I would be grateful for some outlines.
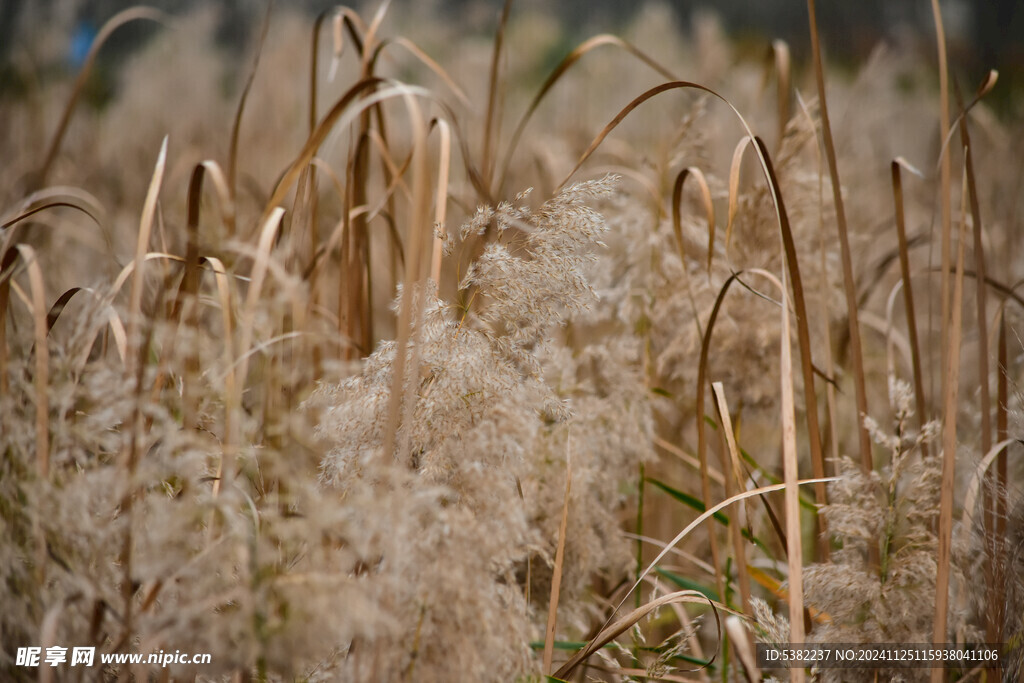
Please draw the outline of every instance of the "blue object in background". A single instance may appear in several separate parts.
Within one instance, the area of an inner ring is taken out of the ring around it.
[[[97,29],[90,21],[82,19],[78,22],[72,35],[70,40],[68,52],[68,61],[71,66],[75,68],[79,68],[83,65],[88,54],[91,46],[97,35]]]

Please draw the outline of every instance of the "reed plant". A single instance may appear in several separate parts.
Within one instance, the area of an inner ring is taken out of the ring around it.
[[[631,28],[582,39],[509,0],[494,17],[490,35],[383,5],[366,14],[341,6],[314,19],[267,7],[246,60],[228,62],[213,41],[214,11],[179,16],[130,7],[109,19],[74,79],[29,78],[30,93],[1,101],[0,236],[0,671],[6,680],[86,680],[94,672],[19,664],[19,647],[94,646],[98,653],[210,652],[211,664],[96,665],[103,680],[761,680],[754,642],[1005,643],[999,669],[874,671],[866,677],[1019,679],[1024,585],[1019,450],[1019,266],[1015,263],[1020,151],[1012,114],[987,108],[998,74],[979,75],[973,95],[960,94],[946,55],[939,2],[932,2],[937,60],[899,46],[881,47],[853,78],[827,67],[809,0],[810,56],[798,61],[780,40],[763,46],[764,60],[740,59],[711,17],[680,38],[659,6],[642,9]],[[161,25],[150,43],[120,70],[114,99],[97,109],[84,98],[107,40],[137,21]],[[791,679],[853,680],[848,670],[790,670]],[[56,58],[40,40],[38,60]]]

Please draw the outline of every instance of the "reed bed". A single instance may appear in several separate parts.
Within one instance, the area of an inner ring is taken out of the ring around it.
[[[25,93],[0,100],[7,126],[0,133],[0,444],[0,671],[5,680],[459,681],[558,680],[1019,680],[1024,674],[1024,506],[1020,483],[1021,267],[1017,260],[1021,145],[1012,111],[989,108],[998,73],[963,75],[947,59],[940,4],[933,0],[933,52],[881,45],[853,77],[829,67],[808,0],[809,56],[797,60],[781,40],[758,46],[765,59],[741,58],[712,17],[680,36],[664,7],[646,6],[624,30],[583,39],[508,0],[485,31],[382,5],[365,14],[340,6],[313,19],[268,6],[245,57],[226,57],[214,43],[212,9],[180,17],[137,6],[110,17],[75,75],[45,79],[24,65]],[[1003,643],[997,669],[759,670],[755,643]],[[210,652],[210,664],[28,667],[17,660],[19,647],[92,646],[99,653]],[[110,37],[136,23],[156,23],[155,36],[119,69],[113,98],[90,102]],[[55,58],[42,40],[37,60]]]

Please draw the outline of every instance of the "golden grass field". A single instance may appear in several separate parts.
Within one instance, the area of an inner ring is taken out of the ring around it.
[[[474,24],[444,23],[422,8],[337,9],[314,18],[280,7],[258,18],[248,48],[232,53],[214,43],[214,9],[176,16],[137,6],[110,17],[78,70],[53,69],[68,37],[56,27],[11,55],[21,83],[0,100],[0,477],[0,677],[5,680],[410,681],[1022,680],[1024,624],[1021,374],[1021,122],[996,71],[969,74],[947,57],[939,3],[933,1],[934,33],[880,46],[855,67],[830,68],[808,0],[809,54],[797,58],[784,41],[736,44],[709,14],[682,33],[666,7],[648,4],[626,24],[582,40],[538,10],[508,2]],[[759,669],[755,643],[1005,643],[999,668]],[[211,663],[24,666],[18,648],[95,647],[96,653],[209,652]],[[108,38],[145,23],[154,35],[113,69],[102,59]]]

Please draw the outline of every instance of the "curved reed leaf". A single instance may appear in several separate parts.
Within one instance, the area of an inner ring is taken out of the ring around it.
[[[813,477],[820,479],[826,475],[818,415],[817,394],[814,382],[814,371],[810,343],[808,315],[795,244],[786,209],[771,159],[765,144],[760,138],[754,138],[762,160],[766,167],[770,179],[769,187],[773,193],[779,219],[780,231],[786,257],[788,278],[792,287],[803,381],[805,397],[805,407]],[[814,487],[818,506],[827,505],[827,496],[824,484],[819,484]],[[819,552],[823,560],[827,560],[829,555],[827,534],[819,534]],[[789,336],[784,336],[784,343],[788,344]]]
[[[390,45],[398,45],[405,49],[432,72],[439,77],[448,89],[452,92],[462,105],[468,108],[472,106],[471,101],[464,91],[454,80],[443,67],[433,59],[414,42],[402,36],[381,40],[376,49],[379,54]]]
[[[442,119],[435,118],[431,122],[431,130],[436,128],[440,137],[439,146],[438,175],[435,199],[434,222],[435,228],[438,232],[433,243],[431,262],[430,277],[434,283],[440,286],[440,282],[443,248],[443,242],[445,238],[445,225],[447,214],[447,205],[449,189],[451,157],[451,126]]]
[[[958,118],[964,156],[966,189],[972,221],[975,269],[976,315],[979,348],[986,350],[977,354],[980,391],[981,429],[981,450],[986,453],[992,445],[991,404],[989,379],[987,302],[986,269],[982,232],[983,228],[978,198],[969,128],[965,113]],[[994,85],[994,78],[989,77],[979,88],[979,93],[987,92],[986,85],[989,81]],[[991,509],[989,509],[987,529],[992,529]],[[957,102],[962,106],[959,90],[957,90]]]
[[[699,168],[690,166],[682,170],[677,176],[674,184],[672,202],[672,223],[678,247],[680,259],[685,270],[685,258],[681,225],[680,207],[685,180],[691,175],[696,179],[701,193],[708,225],[707,271],[710,276],[712,262],[715,231],[715,213],[710,191],[705,175]]]
[[[643,480],[653,485],[660,489],[677,501],[688,507],[700,513],[706,512],[707,506],[704,502],[697,498],[665,483],[658,479],[648,476]],[[721,512],[714,514],[714,519],[725,526],[730,526],[730,520],[728,516]]]
[[[605,45],[617,46],[631,54],[661,75],[671,81],[679,80],[675,75],[652,58],[622,38],[608,34],[601,34],[589,38],[571,51],[554,69],[534,96],[515,128],[505,152],[503,164],[496,190],[499,194],[503,189],[512,158],[527,125],[543,99],[558,80],[578,61],[586,54],[596,48]]]
[[[742,167],[742,161],[746,148],[754,142],[752,136],[745,136],[736,144],[730,166],[729,181],[729,188],[725,245],[727,252],[731,242],[733,226],[738,209],[740,172]]]
[[[344,128],[356,115],[372,104],[363,103],[354,113],[348,111],[352,102],[364,92],[385,83],[384,79],[372,77],[359,81],[343,94],[316,127],[304,143],[303,148],[281,176],[265,206],[260,223],[264,223],[270,212],[280,205],[302,171],[314,156],[328,134],[340,120]],[[397,94],[392,91],[389,96]]]
[[[788,484],[783,483],[760,487],[739,493],[732,497],[722,501],[711,507],[695,519],[674,537],[645,569],[617,604],[615,610],[619,609],[625,601],[646,577],[675,546],[692,531],[716,513],[732,504],[752,497],[786,489]],[[815,479],[799,480],[796,485],[803,485],[817,483]],[[826,482],[836,481],[836,477],[831,477],[824,480]],[[610,619],[605,622],[605,627],[609,623]]]
[[[945,397],[947,357],[949,350],[949,328],[951,260],[951,159],[944,148],[940,153],[939,161],[941,180],[939,192],[941,227],[940,237],[941,245],[941,272],[940,279],[941,293],[940,316],[939,322],[941,331],[941,367],[943,371],[941,378],[942,393]],[[935,25],[940,89],[939,98],[939,134],[944,138],[951,135],[952,131],[950,126],[947,48],[942,15],[939,0],[932,0],[931,5]],[[936,622],[936,634],[939,626]],[[937,681],[934,674],[932,680]]]
[[[314,21],[311,38],[310,83],[310,94],[308,120],[310,134],[315,129],[318,115],[318,105],[319,83],[318,79],[319,65],[319,46],[323,23],[330,17],[332,25],[332,62],[327,81],[333,81],[337,65],[343,54],[345,45],[343,28],[347,28],[358,52],[362,53],[362,39],[361,34],[365,34],[366,28],[360,16],[349,7],[336,7],[322,10]]]
[[[682,590],[655,599],[610,624],[606,624],[598,634],[582,649],[578,652],[553,674],[556,678],[567,679],[576,668],[592,654],[631,628],[638,622],[665,605],[676,603],[710,604],[714,615],[719,635],[721,634],[721,623],[718,610],[730,611],[723,605],[714,602],[698,591]],[[708,666],[714,661],[715,657],[711,657]]]
[[[75,202],[57,200],[44,203],[25,210],[17,215],[0,223],[0,229],[5,229],[15,225],[40,212],[53,208],[59,208],[63,207],[75,209],[85,214],[91,218],[98,224],[100,223],[98,217],[91,212],[85,207]]]
[[[49,334],[67,305],[76,294],[84,288],[78,287],[72,287],[64,292],[54,303],[50,308],[46,316],[46,320],[47,334]]]

